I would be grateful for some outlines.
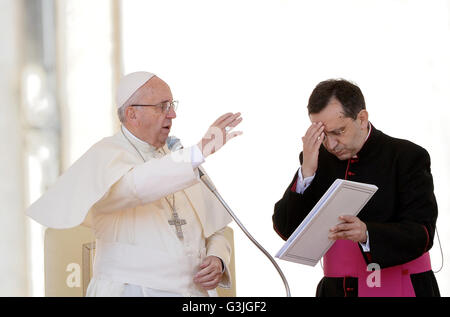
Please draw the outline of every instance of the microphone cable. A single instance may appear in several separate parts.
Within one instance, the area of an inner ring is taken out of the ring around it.
[[[276,269],[280,276],[284,284],[286,292],[286,297],[291,297],[290,289],[286,278],[283,273],[281,269],[273,258],[253,237],[237,217],[222,197],[218,192],[216,188],[208,178],[205,172],[199,167],[198,169],[200,173],[200,178],[202,181],[209,189],[218,199],[227,211],[229,214],[239,227],[256,247],[269,259]]]

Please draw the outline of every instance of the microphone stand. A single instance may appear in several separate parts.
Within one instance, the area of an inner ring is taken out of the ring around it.
[[[249,239],[267,256],[278,272],[284,284],[286,291],[286,296],[291,297],[290,289],[287,280],[284,275],[281,269],[271,255],[255,240],[236,216],[217,190],[203,170],[200,167],[198,168],[201,180],[218,199],[227,211],[232,218]]]

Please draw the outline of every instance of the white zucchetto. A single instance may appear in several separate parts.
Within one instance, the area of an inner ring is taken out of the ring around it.
[[[123,77],[120,81],[117,89],[117,93],[116,100],[118,108],[122,107],[131,96],[150,79],[155,76],[153,73],[147,72],[135,72],[127,75]]]

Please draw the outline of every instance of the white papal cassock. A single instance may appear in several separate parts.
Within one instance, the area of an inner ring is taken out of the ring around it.
[[[215,292],[207,292],[193,282],[193,278],[205,256],[215,255],[222,260],[226,267],[220,286],[230,287],[229,264],[231,249],[223,234],[224,229],[231,219],[221,204],[199,179],[198,172],[195,168],[200,162],[193,162],[195,151],[199,151],[196,146],[171,153],[167,146],[157,149],[135,137],[123,127],[123,131],[102,140],[93,146],[61,176],[54,186],[27,210],[28,215],[45,226],[55,228],[70,228],[83,223],[93,228],[96,238],[96,253],[94,263],[93,277],[88,288],[88,296],[124,296],[128,295],[185,296],[202,296],[215,295]],[[182,226],[183,240],[177,237],[175,226],[168,224],[172,217],[172,210],[168,202],[172,203],[173,193],[175,198],[175,207],[180,219],[186,220],[186,224]],[[146,163],[136,150],[142,154]]]

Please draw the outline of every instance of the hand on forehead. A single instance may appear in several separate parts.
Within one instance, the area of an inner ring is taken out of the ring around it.
[[[326,131],[331,131],[335,129],[339,129],[344,124],[346,120],[341,103],[333,98],[328,104],[322,111],[318,113],[310,114],[310,121],[313,123],[322,123],[324,126]]]

